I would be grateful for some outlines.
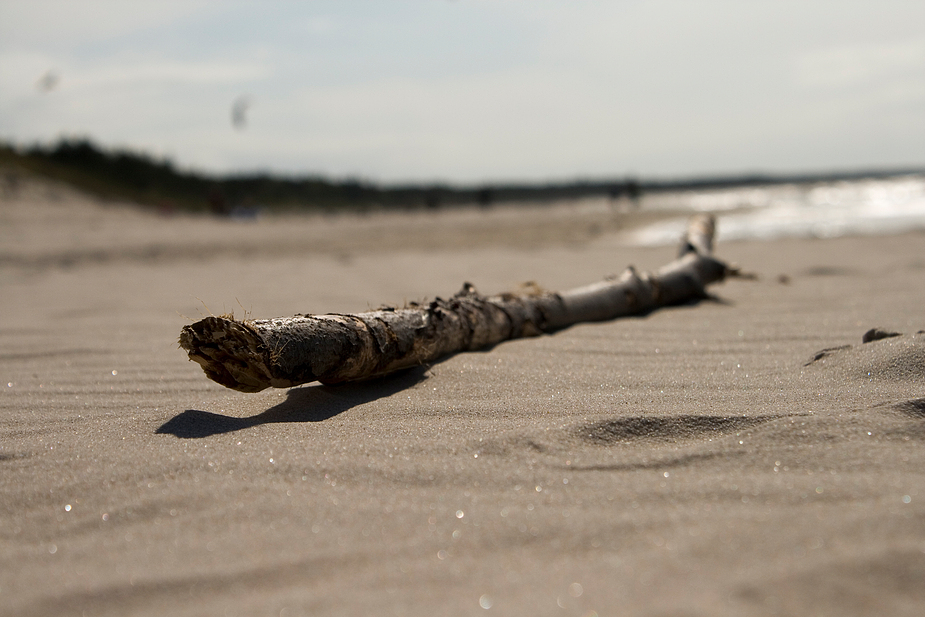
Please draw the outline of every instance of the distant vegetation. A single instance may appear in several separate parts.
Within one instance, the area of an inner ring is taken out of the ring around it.
[[[211,210],[217,213],[229,213],[233,208],[264,206],[279,208],[295,208],[308,207],[329,209],[373,204],[382,200],[382,190],[355,182],[336,183],[317,178],[289,179],[260,174],[221,177],[177,170],[170,161],[155,159],[146,154],[122,150],[107,151],[84,139],[76,140],[63,140],[50,147],[37,146],[25,149],[16,149],[0,144],[0,163],[15,164],[37,173],[64,181],[106,198],[130,200],[149,205],[184,210]]]
[[[210,211],[226,215],[237,209],[263,208],[337,211],[388,208],[431,208],[476,203],[486,207],[498,202],[523,201],[545,201],[596,196],[636,198],[641,192],[791,182],[803,182],[890,176],[905,173],[922,173],[922,169],[797,176],[743,176],[727,178],[712,178],[667,182],[643,182],[632,179],[621,179],[550,184],[507,184],[466,187],[443,185],[383,186],[357,181],[333,181],[318,177],[290,178],[265,174],[247,174],[220,176],[177,170],[169,160],[158,160],[146,154],[122,150],[106,150],[85,139],[65,139],[52,146],[19,148],[0,143],[0,165],[21,167],[36,173],[64,181],[108,199],[128,200],[166,209]]]

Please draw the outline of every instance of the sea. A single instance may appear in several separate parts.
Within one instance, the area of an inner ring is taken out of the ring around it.
[[[806,238],[830,238],[848,235],[892,234],[925,229],[925,174],[871,179],[857,179],[823,182],[757,185],[711,189],[669,191],[645,195],[637,207],[652,211],[678,212],[679,216],[671,217],[629,232],[626,241],[634,245],[649,246],[673,244],[683,235],[690,212],[710,212],[717,216],[717,238],[722,241],[775,239],[791,237]]]

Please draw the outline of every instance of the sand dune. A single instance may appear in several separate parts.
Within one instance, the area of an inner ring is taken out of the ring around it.
[[[635,221],[567,204],[530,217],[516,210],[343,218],[287,217],[244,222],[151,215],[36,182],[0,202],[0,372],[0,615],[312,615],[325,614],[468,615],[921,615],[925,605],[925,316],[925,235],[723,243],[721,220],[717,253],[759,276],[714,288],[718,299],[608,323],[579,325],[551,336],[514,341],[384,379],[335,387],[316,385],[244,396],[208,381],[175,344],[181,327],[209,311],[272,317],[298,313],[347,311],[453,293],[465,279],[489,294],[531,279],[550,289],[581,286],[632,264],[647,270],[672,260],[674,248],[627,248],[617,232]],[[905,334],[863,343],[862,336],[874,327]]]

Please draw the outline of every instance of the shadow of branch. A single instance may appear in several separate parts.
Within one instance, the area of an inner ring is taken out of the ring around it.
[[[423,366],[410,369],[397,374],[367,381],[343,384],[332,386],[318,385],[288,389],[286,400],[255,416],[243,417],[228,416],[194,409],[187,410],[170,419],[156,430],[156,434],[168,434],[185,439],[203,438],[215,435],[233,432],[271,423],[302,422],[319,422],[327,420],[354,407],[388,396],[412,387],[427,379],[428,367]]]

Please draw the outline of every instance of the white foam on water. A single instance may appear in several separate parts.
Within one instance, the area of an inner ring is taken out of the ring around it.
[[[763,186],[704,191],[683,191],[652,197],[652,209],[685,209],[695,212],[712,212],[718,216],[718,238],[723,241],[799,237],[827,238],[848,235],[875,234],[892,234],[925,228],[925,176],[903,176],[894,178],[846,181],[800,185],[796,184]],[[681,217],[659,222],[627,233],[627,240],[630,244],[648,246],[672,244],[677,242],[686,229],[687,217]]]

